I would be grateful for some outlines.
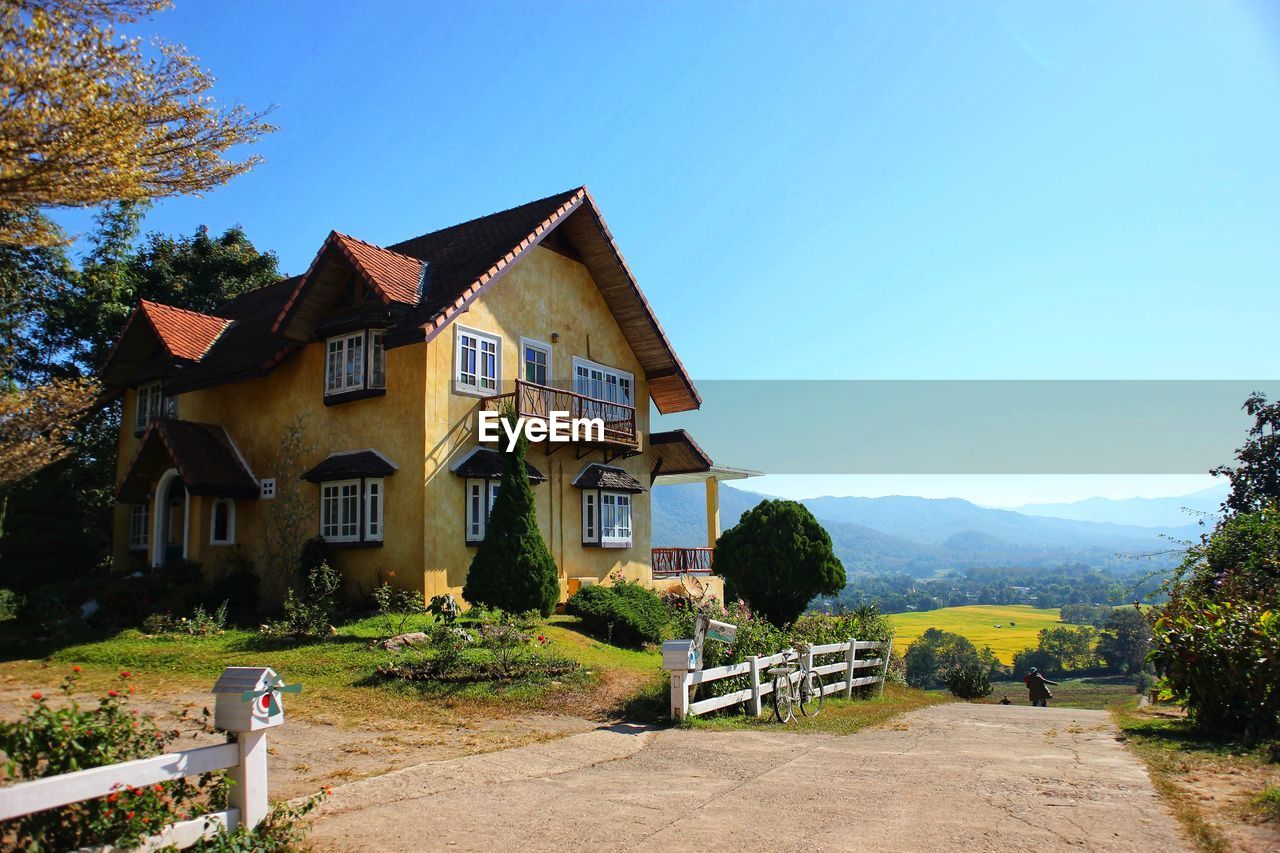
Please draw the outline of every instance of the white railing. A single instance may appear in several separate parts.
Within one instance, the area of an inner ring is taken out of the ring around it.
[[[168,826],[159,833],[143,840],[136,850],[149,851],[165,848],[185,848],[223,831],[234,831],[241,823],[253,829],[268,812],[266,730],[237,731],[235,741],[185,750],[38,779],[0,788],[0,821],[108,795],[121,789],[139,788],[220,770],[228,770],[232,783],[228,791],[229,808]]]
[[[748,703],[748,711],[757,716],[762,712],[764,697],[774,692],[772,680],[760,677],[769,667],[785,662],[791,649],[768,656],[756,656],[742,662],[703,670],[670,669],[671,718],[679,720],[742,703]],[[804,670],[811,670],[824,677],[840,674],[839,680],[824,683],[823,695],[842,693],[846,698],[851,697],[854,688],[879,684],[882,695],[893,641],[884,642],[850,640],[844,642],[810,646],[802,655],[802,667],[792,674],[792,680],[798,680]],[[696,686],[743,675],[749,676],[749,686],[731,693],[691,702]],[[858,653],[873,650],[883,652],[876,657],[859,659]],[[825,663],[818,660],[841,654],[841,659]],[[860,670],[874,670],[872,675],[858,675]]]

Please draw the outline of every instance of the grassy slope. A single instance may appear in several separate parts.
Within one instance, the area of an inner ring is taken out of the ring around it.
[[[1043,628],[1063,625],[1058,609],[1044,609],[1023,605],[971,605],[927,611],[893,614],[888,617],[896,629],[895,650],[904,651],[930,627],[962,635],[979,647],[989,646],[1004,664],[1011,664],[1015,653],[1036,645],[1038,631]],[[1011,621],[1017,624],[1010,628]]]
[[[1238,849],[1280,849],[1280,817],[1268,802],[1280,784],[1280,766],[1275,760],[1276,744],[1248,744],[1211,738],[1195,732],[1176,710],[1147,706],[1112,710],[1126,743],[1145,762],[1154,784],[1190,836],[1203,851],[1224,851]]]
[[[576,620],[557,616],[544,628],[552,651],[581,662],[586,673],[549,686],[514,685],[496,688],[489,685],[444,691],[420,685],[381,681],[374,676],[375,667],[392,659],[391,653],[369,647],[372,640],[389,634],[384,624],[372,617],[341,625],[335,635],[323,641],[285,645],[263,642],[255,632],[234,629],[213,637],[147,636],[133,629],[89,642],[58,645],[31,641],[18,636],[4,638],[5,675],[40,678],[45,665],[38,660],[48,655],[49,681],[55,684],[67,666],[78,665],[84,667],[83,688],[93,690],[113,685],[118,670],[131,670],[135,686],[145,694],[207,691],[226,665],[269,665],[289,681],[303,683],[306,700],[292,702],[291,714],[323,721],[356,724],[389,716],[407,720],[460,721],[476,711],[491,715],[546,710],[592,717],[611,717],[638,694],[652,693],[661,679],[659,654],[618,648],[594,641],[575,629]],[[428,617],[414,617],[404,630],[416,630]],[[440,701],[422,702],[425,693]]]

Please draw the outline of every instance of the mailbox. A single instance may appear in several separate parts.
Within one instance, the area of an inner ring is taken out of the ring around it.
[[[283,723],[283,710],[280,693],[282,685],[280,677],[270,667],[227,667],[214,686],[215,702],[214,725],[219,728],[231,732],[250,732],[277,726]]]
[[[670,640],[664,642],[662,646],[663,669],[673,671],[696,671],[698,667],[698,655],[692,640]]]
[[[708,621],[708,628],[706,636],[711,639],[726,643],[733,643],[736,638],[737,626],[732,624],[712,619]]]

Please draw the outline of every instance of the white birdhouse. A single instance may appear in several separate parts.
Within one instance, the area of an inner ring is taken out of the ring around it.
[[[250,732],[280,725],[284,719],[280,691],[297,692],[297,685],[284,686],[279,676],[270,667],[227,667],[214,686],[215,702],[214,725],[228,732]]]

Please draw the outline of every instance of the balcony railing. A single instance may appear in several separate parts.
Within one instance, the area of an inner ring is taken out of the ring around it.
[[[693,548],[651,548],[653,577],[667,577],[687,573],[698,575],[712,575],[712,563],[713,547],[695,547]]]
[[[574,392],[516,379],[515,392],[486,398],[485,407],[491,410],[500,410],[505,402],[510,401],[514,403],[518,415],[525,417],[548,418],[551,412],[567,412],[570,419],[587,418],[600,418],[604,424],[604,443],[636,448],[639,444],[637,435],[636,410],[633,406],[594,398]]]

